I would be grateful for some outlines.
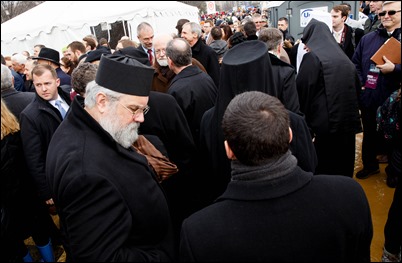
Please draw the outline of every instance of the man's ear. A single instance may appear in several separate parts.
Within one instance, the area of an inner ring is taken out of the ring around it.
[[[107,107],[107,99],[108,101],[106,94],[102,93],[104,92],[99,92],[96,96],[96,106],[101,114],[105,112]]]
[[[232,160],[236,159],[236,157],[230,147],[226,139],[224,142],[224,143],[226,154],[228,158],[228,159]]]
[[[293,133],[291,128],[289,126],[289,143],[292,141],[293,137]]]

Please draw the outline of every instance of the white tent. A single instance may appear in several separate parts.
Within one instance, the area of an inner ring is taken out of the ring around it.
[[[263,10],[275,7],[281,6],[285,1],[263,1],[261,6]]]
[[[4,56],[19,52],[26,50],[32,53],[35,44],[41,44],[59,51],[73,41],[81,41],[83,37],[91,33],[91,26],[96,26],[101,23],[113,23],[117,21],[126,21],[131,29],[131,32],[126,32],[133,40],[137,40],[136,35],[136,28],[138,24],[144,21],[149,23],[153,26],[155,35],[159,33],[177,33],[175,27],[178,20],[182,18],[186,18],[193,22],[198,22],[198,8],[182,3],[174,1],[72,1],[47,1],[2,24],[1,25],[1,52]]]

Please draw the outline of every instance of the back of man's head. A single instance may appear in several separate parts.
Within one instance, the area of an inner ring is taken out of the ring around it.
[[[95,50],[97,46],[97,42],[95,42],[95,39],[91,37],[87,36],[83,38],[83,41],[85,41],[87,46],[91,47],[90,48],[90,50]]]
[[[255,35],[256,35],[257,30],[256,27],[255,23],[251,21],[244,23],[244,31],[247,37],[249,37]]]
[[[289,125],[290,125],[288,112],[280,101],[276,98],[265,93],[257,91],[248,91],[240,94],[233,98],[227,107],[223,118],[222,125],[224,137],[239,162],[252,166],[261,165],[272,159],[278,158],[286,153],[289,149],[290,137]]]
[[[179,19],[177,22],[176,28],[178,31],[179,36],[181,33],[183,24],[188,23],[186,22],[190,22],[190,20],[186,19]]]
[[[278,45],[282,45],[283,39],[283,34],[279,29],[275,28],[265,28],[261,30],[259,34],[259,40],[265,43],[266,43],[267,46],[269,51],[276,51],[278,46]]]
[[[222,31],[220,27],[218,26],[214,26],[211,30],[211,32],[210,33],[214,41],[215,40],[221,40],[222,38]]]
[[[181,38],[176,38],[168,42],[166,49],[166,56],[171,59],[175,66],[180,67],[187,66],[191,64],[192,62],[192,52],[191,47],[187,41]]]
[[[5,65],[1,64],[1,91],[3,91],[7,90],[11,88],[13,88],[13,77],[10,69]]]
[[[79,64],[73,71],[71,77],[72,88],[81,96],[85,96],[86,87],[89,82],[95,80],[97,69],[98,69],[98,65],[86,62]]]

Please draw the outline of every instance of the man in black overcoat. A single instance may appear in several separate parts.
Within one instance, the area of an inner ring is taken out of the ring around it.
[[[293,136],[288,113],[278,99],[260,91],[249,91],[237,95],[228,105],[222,120],[222,128],[225,140],[224,144],[227,158],[231,160],[231,179],[224,193],[211,205],[186,218],[182,226],[180,248],[180,262],[321,262],[323,258],[336,262],[354,261],[359,262],[370,262],[370,247],[373,234],[372,218],[368,201],[363,188],[354,179],[342,176],[322,175],[315,176],[310,172],[305,172],[297,166],[297,161],[288,148]]]
[[[148,101],[154,70],[150,67],[142,64],[131,57],[118,54],[102,56],[95,80],[87,84],[85,98],[85,106],[80,104],[77,98],[73,102],[70,113],[55,134],[49,147],[47,158],[47,179],[59,213],[61,229],[64,236],[64,246],[67,256],[67,260],[95,262],[102,261],[115,262],[164,261],[175,261],[173,235],[168,205],[162,188],[144,156],[137,152],[131,145],[138,137],[138,127],[144,120],[144,116],[149,110]]]

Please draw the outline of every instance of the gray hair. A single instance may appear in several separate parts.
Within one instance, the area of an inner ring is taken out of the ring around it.
[[[98,69],[98,65],[89,63],[88,62],[84,62],[84,63],[79,64],[73,71],[71,75],[71,85],[74,90],[75,91],[82,96],[84,96],[86,92],[86,87],[89,82],[95,79],[97,70]]]
[[[170,58],[176,66],[181,67],[190,65],[192,62],[192,52],[191,47],[187,41],[185,39],[181,38],[176,38],[168,42],[166,49],[166,56]]]
[[[123,94],[111,90],[103,87],[99,85],[93,80],[94,81],[89,82],[86,87],[85,98],[85,107],[92,108],[96,105],[96,95],[101,92],[105,94],[111,101],[117,101]]]
[[[3,91],[7,90],[11,88],[13,88],[13,77],[10,69],[6,66],[2,64],[1,65],[1,91]]]
[[[202,32],[201,25],[199,23],[193,22],[188,22],[183,25],[183,26],[186,25],[190,25],[191,31],[191,33],[196,33],[199,39],[200,36],[201,38]]]
[[[137,36],[139,33],[140,32],[146,28],[150,28],[153,29],[153,27],[147,22],[141,22],[137,27]]]
[[[11,57],[11,61],[14,61],[18,63],[19,64],[25,64],[27,60],[27,57],[22,54],[18,53],[16,54],[15,54]]]
[[[265,28],[260,31],[258,39],[263,42],[267,45],[269,51],[276,51],[276,48],[279,46],[277,45],[282,45],[283,39],[283,34],[279,29],[275,28]]]

